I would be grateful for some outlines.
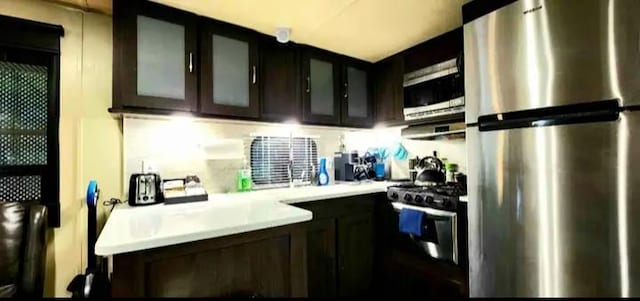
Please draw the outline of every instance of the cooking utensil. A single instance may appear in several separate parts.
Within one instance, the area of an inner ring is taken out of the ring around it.
[[[431,185],[440,183],[444,183],[446,178],[444,167],[444,165],[441,160],[434,156],[428,156],[419,160],[416,166],[414,167],[417,173],[415,181],[416,185]]]

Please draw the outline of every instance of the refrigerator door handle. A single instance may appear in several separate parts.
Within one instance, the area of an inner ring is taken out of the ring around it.
[[[596,102],[581,104],[543,108],[528,110],[511,112],[480,116],[477,124],[480,131],[489,131],[519,128],[536,127],[593,122],[604,122],[617,120],[621,111],[618,100],[606,100]]]

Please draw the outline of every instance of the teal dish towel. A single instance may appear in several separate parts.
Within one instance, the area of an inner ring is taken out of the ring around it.
[[[423,227],[423,222],[425,213],[421,211],[406,208],[402,208],[400,212],[399,217],[399,231],[402,233],[411,234],[418,237],[423,236],[424,232]]]

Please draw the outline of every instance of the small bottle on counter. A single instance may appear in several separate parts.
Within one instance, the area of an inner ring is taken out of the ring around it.
[[[238,171],[237,180],[237,190],[238,192],[242,192],[251,191],[252,186],[251,171],[251,170],[247,163],[246,158],[244,161],[244,168],[243,168]]]
[[[328,185],[329,183],[329,176],[326,167],[326,158],[321,158],[320,162],[320,166],[318,176],[318,185],[321,186]]]
[[[458,171],[458,165],[454,163],[447,163],[445,164],[446,174],[446,182],[456,182],[456,174]]]

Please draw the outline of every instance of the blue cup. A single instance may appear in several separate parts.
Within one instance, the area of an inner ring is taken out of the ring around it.
[[[375,164],[375,168],[376,178],[379,179],[384,179],[385,173],[385,167],[384,163],[377,163]]]

